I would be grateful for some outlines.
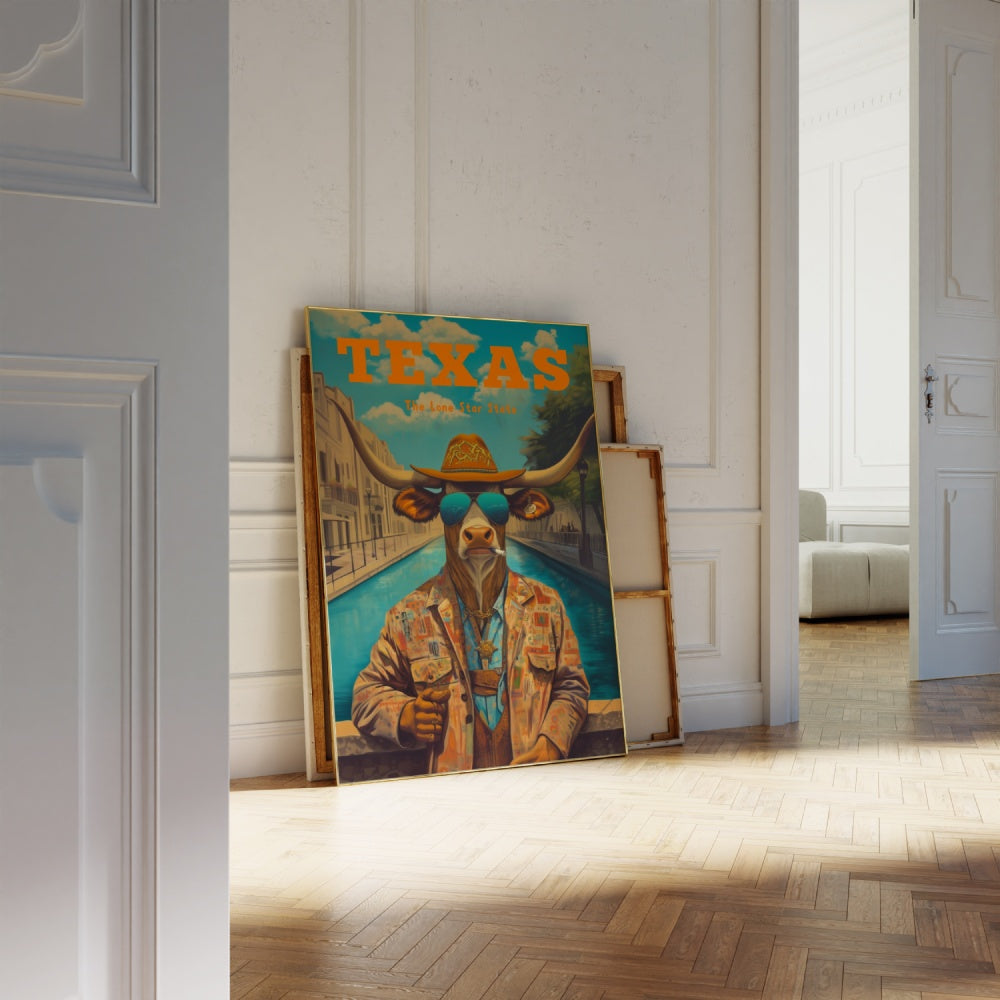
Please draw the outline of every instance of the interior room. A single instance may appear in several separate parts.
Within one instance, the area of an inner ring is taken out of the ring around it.
[[[800,616],[810,619],[908,613],[909,599],[909,398],[910,281],[909,6],[904,2],[844,3],[809,0],[800,4],[799,245],[799,481],[804,494],[800,514]]]
[[[1000,995],[998,682],[997,496],[1000,243],[1000,5],[990,0],[915,0],[839,39],[795,0],[54,0],[0,8],[0,760],[0,994],[44,998],[491,1000],[690,1000],[713,997],[918,999]],[[630,754],[346,786],[308,778],[310,702],[304,653],[291,352],[305,345],[305,307],[587,325],[593,363],[625,372],[629,443],[662,453],[681,737]],[[835,617],[799,627],[801,488],[823,496],[823,543],[908,546],[911,615]],[[910,270],[872,216],[904,224],[905,144],[920,168],[910,179]],[[799,290],[800,185],[816,228]],[[799,21],[814,74],[799,93]],[[907,322],[918,337],[911,370],[899,375]],[[847,157],[845,135],[871,126],[865,147]],[[901,53],[911,53],[909,94],[900,94]],[[800,454],[800,421],[818,429]]]

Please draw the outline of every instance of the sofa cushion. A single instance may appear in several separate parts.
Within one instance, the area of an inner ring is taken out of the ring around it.
[[[825,618],[907,613],[909,605],[908,546],[882,543],[843,543],[807,540],[799,545],[800,588],[799,599],[799,618]]]
[[[904,614],[909,612],[909,546],[884,543],[868,543],[870,576],[869,601],[869,615],[889,614]]]

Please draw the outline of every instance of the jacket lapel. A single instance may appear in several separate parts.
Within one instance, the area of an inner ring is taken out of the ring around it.
[[[511,665],[517,662],[524,637],[524,623],[527,605],[533,597],[533,591],[522,576],[511,572],[508,579],[507,594],[504,611],[507,639],[507,668],[509,674]]]
[[[441,573],[435,580],[428,597],[427,606],[437,618],[452,647],[452,653],[460,664],[463,672],[468,673],[468,666],[465,654],[464,634],[456,595],[445,572]]]

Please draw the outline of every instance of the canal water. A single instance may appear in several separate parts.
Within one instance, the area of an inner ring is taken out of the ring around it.
[[[368,662],[371,649],[382,627],[385,611],[440,570],[444,564],[444,539],[440,538],[329,602],[328,607],[331,647],[334,652],[332,667],[335,719],[349,720],[354,679]],[[580,645],[582,662],[590,684],[592,699],[612,699],[621,697],[613,628],[612,599],[608,588],[578,575],[509,537],[506,542],[508,566],[514,571],[543,582],[557,590],[561,596]]]

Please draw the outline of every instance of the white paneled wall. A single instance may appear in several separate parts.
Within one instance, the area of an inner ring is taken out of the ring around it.
[[[803,0],[800,125],[800,482],[803,488],[819,490],[827,497],[830,537],[839,541],[873,540],[907,542],[909,437],[909,197],[908,82],[909,3],[905,0],[873,0],[862,4],[831,0]]]
[[[231,508],[232,769],[235,776],[304,768],[288,349],[303,343],[302,308],[310,304],[589,323],[595,362],[625,366],[630,438],[664,446],[671,549],[675,564],[683,726],[688,730],[762,722],[760,647],[759,23],[755,0],[414,0],[232,0],[231,194],[232,274]]]
[[[231,765],[234,775],[281,773],[304,769],[303,685],[302,681],[294,469],[291,462],[231,462],[230,473],[231,528],[230,533],[230,565]]]

